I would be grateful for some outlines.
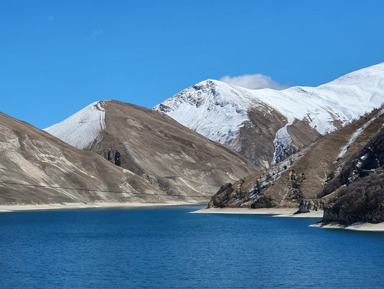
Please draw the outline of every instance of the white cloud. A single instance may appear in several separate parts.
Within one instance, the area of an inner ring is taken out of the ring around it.
[[[281,84],[275,81],[270,77],[262,74],[247,74],[245,75],[232,77],[228,75],[221,78],[220,81],[239,86],[246,88],[252,89],[273,88],[271,89],[281,90],[289,87],[289,85],[285,84]]]

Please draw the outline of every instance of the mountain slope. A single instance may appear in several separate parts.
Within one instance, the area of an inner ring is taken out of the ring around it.
[[[382,126],[380,131],[361,149],[350,157],[348,161],[332,173],[334,177],[326,183],[323,190],[319,193],[319,197],[325,198],[329,200],[326,204],[324,210],[323,223],[336,222],[346,225],[352,224],[356,222],[369,222],[373,223],[384,222],[384,129]]]
[[[215,80],[204,81],[186,89],[156,106],[154,110],[164,112],[184,125],[213,140],[233,148],[258,165],[266,167],[271,163],[284,159],[287,155],[311,144],[320,137],[341,127],[381,106],[384,102],[384,63],[350,73],[331,82],[317,87],[292,87],[281,91],[269,89],[252,90],[234,86]],[[262,153],[256,148],[262,146]]]
[[[68,203],[119,202],[163,202],[175,200],[147,182],[141,177],[130,171],[117,167],[96,154],[88,151],[79,150],[65,143],[49,134],[21,121],[15,119],[0,112],[0,204],[35,204]]]
[[[287,160],[276,165],[269,170],[258,173],[232,185],[226,185],[213,196],[209,206],[214,207],[249,207],[253,208],[264,207],[297,207],[302,203],[304,211],[321,208],[323,201],[322,197],[331,193],[345,183],[337,182],[341,179],[348,180],[351,175],[341,171],[351,156],[362,149],[375,135],[383,128],[384,109],[380,109],[340,129],[325,136],[308,148],[298,154],[290,156]],[[348,171],[352,173],[354,167]],[[319,195],[322,190],[327,191]],[[333,185],[336,181],[337,186]]]
[[[217,188],[224,182],[237,180],[256,171],[253,164],[233,151],[198,134],[176,122],[171,118],[161,113],[137,106],[117,101],[101,101],[90,105],[61,123],[46,129],[50,133],[75,146],[98,153],[108,160],[145,178],[147,182],[170,195],[179,196],[198,196],[206,198],[216,192]],[[95,134],[94,127],[99,128]]]

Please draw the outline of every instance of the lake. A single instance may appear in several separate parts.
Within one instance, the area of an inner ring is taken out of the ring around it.
[[[384,288],[384,233],[331,230],[307,227],[318,219],[290,218],[279,218],[262,215],[189,214],[203,206],[185,206],[173,208],[44,211],[0,213],[0,288],[210,288]]]

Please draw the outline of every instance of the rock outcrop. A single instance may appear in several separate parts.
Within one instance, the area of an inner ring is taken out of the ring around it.
[[[301,201],[299,205],[299,209],[297,212],[298,214],[303,213],[307,213],[313,211],[320,211],[324,210],[324,200],[318,199],[305,199]]]
[[[335,222],[345,225],[350,225],[357,222],[362,222],[377,223],[384,222],[384,175],[372,174],[372,175],[362,178],[343,188],[333,200],[333,204],[329,205],[324,208],[324,214],[322,222],[324,224]]]
[[[349,225],[358,222],[368,222],[373,223],[384,222],[384,129],[381,129],[379,133],[369,141],[367,145],[349,159],[339,172],[332,172],[332,178],[325,186],[318,196],[330,199],[330,204],[324,208],[324,212],[323,223],[336,222],[345,225]]]

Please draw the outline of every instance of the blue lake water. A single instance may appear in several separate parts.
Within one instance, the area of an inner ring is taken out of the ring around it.
[[[187,207],[122,210],[79,210],[0,213],[0,288],[203,288],[384,288],[384,234],[326,229],[307,227],[317,219],[278,218],[256,215],[238,215],[192,214],[188,213],[202,207],[186,206]]]

